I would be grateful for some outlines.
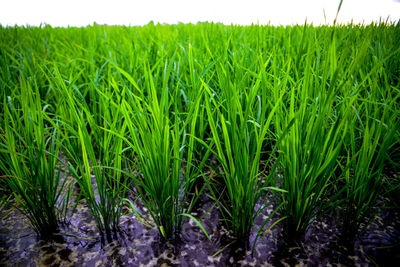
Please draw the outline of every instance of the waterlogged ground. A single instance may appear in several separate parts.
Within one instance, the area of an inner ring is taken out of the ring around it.
[[[132,215],[123,217],[121,221],[121,231],[113,242],[104,242],[97,232],[95,223],[84,203],[79,204],[77,212],[70,218],[70,222],[60,229],[61,234],[52,241],[38,240],[25,218],[15,209],[7,208],[1,212],[0,229],[0,266],[293,266],[297,264],[311,266],[372,266],[376,263],[382,266],[400,266],[400,211],[386,209],[380,212],[367,232],[356,242],[354,250],[349,252],[337,243],[338,230],[335,225],[335,218],[331,213],[314,224],[306,236],[305,241],[298,246],[290,247],[284,245],[282,241],[282,230],[279,224],[257,242],[254,252],[244,250],[233,241],[219,221],[220,215],[212,201],[203,196],[192,214],[198,218],[211,209],[202,222],[212,240],[211,243],[192,220],[183,225],[181,238],[173,244],[162,241],[156,230],[142,224]],[[265,218],[273,211],[270,205],[256,221],[256,225],[260,226]],[[255,237],[254,230],[250,238],[251,244]],[[385,205],[382,199],[378,205]]]

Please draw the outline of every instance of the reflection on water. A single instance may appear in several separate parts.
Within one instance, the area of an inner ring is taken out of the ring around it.
[[[384,248],[378,248],[400,243],[400,215],[398,211],[388,210],[381,212],[369,230],[357,241],[354,252],[346,253],[346,249],[337,244],[338,229],[335,225],[335,218],[332,214],[326,216],[314,224],[306,236],[305,241],[298,247],[288,247],[282,244],[282,230],[280,225],[273,228],[268,234],[258,241],[253,254],[249,250],[245,250],[230,238],[228,232],[219,221],[220,217],[218,210],[215,206],[204,218],[202,222],[212,241],[210,242],[193,221],[187,221],[183,226],[180,239],[173,243],[164,242],[156,230],[140,224],[134,216],[126,216],[121,219],[121,230],[111,243],[103,242],[97,231],[95,223],[84,203],[80,203],[76,213],[71,217],[69,223],[61,227],[60,232],[52,241],[38,240],[27,220],[17,210],[11,209],[1,211],[5,214],[11,212],[0,221],[0,266],[141,266],[218,266],[257,266],[264,265],[283,266],[287,264],[291,266],[300,263],[314,265],[342,264],[346,266],[371,264],[371,259],[383,265],[389,262],[392,266],[396,261],[400,264],[400,256],[399,246]],[[194,217],[199,218],[213,206],[213,202],[204,195],[193,212]],[[258,228],[263,221],[273,210],[271,205],[255,220]],[[251,244],[256,235],[253,230],[250,237]]]

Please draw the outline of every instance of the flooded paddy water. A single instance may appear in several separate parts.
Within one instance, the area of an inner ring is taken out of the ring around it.
[[[326,215],[314,223],[302,243],[297,246],[289,246],[283,243],[282,227],[279,223],[257,242],[254,252],[235,243],[220,221],[220,214],[213,201],[203,194],[192,213],[193,217],[200,218],[207,213],[201,222],[210,236],[211,242],[191,219],[183,225],[179,240],[172,242],[164,241],[157,230],[142,224],[133,214],[122,217],[119,232],[110,243],[99,235],[95,222],[84,202],[80,201],[76,211],[60,229],[59,234],[51,240],[40,240],[32,229],[27,219],[16,209],[7,206],[3,211],[0,223],[0,266],[293,266],[297,264],[311,266],[372,266],[376,264],[383,266],[398,266],[400,262],[400,214],[398,210],[382,209],[368,229],[357,241],[353,251],[349,251],[338,243],[339,230],[336,226],[334,213]],[[255,220],[257,229],[273,210],[272,204]],[[256,233],[252,230],[249,243],[253,243]],[[386,199],[381,199],[378,205],[387,205]]]

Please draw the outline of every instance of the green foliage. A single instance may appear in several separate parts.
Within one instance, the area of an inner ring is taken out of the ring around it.
[[[211,23],[165,25],[151,24],[141,27],[124,27],[92,26],[84,28],[18,27],[0,27],[0,165],[2,181],[9,189],[2,192],[2,197],[22,209],[39,233],[50,224],[55,231],[58,220],[65,214],[72,183],[77,182],[101,232],[108,236],[118,228],[119,219],[124,213],[124,202],[135,203],[127,193],[128,189],[142,200],[161,234],[169,240],[178,234],[185,219],[191,219],[205,232],[199,219],[189,214],[196,200],[206,190],[217,203],[224,221],[236,238],[244,239],[248,236],[254,221],[268,202],[270,193],[276,196],[279,218],[273,223],[283,223],[287,236],[301,237],[318,217],[329,210],[336,209],[346,215],[343,230],[356,236],[371,219],[370,210],[380,195],[398,193],[399,179],[386,177],[385,170],[398,165],[399,131],[399,56],[400,24],[382,24],[313,27],[308,25],[287,27],[258,26],[227,26]],[[69,184],[59,170],[63,164],[74,178]]]
[[[175,94],[170,95],[170,90],[167,85],[168,78],[171,72],[172,65],[166,62],[161,76],[154,75],[147,64],[145,80],[147,86],[141,90],[129,75],[124,73],[138,91],[137,95],[146,95],[150,101],[135,96],[131,102],[123,101],[122,108],[129,132],[127,143],[134,153],[134,157],[137,161],[140,174],[135,177],[136,189],[161,234],[168,240],[181,230],[183,214],[189,214],[199,194],[192,197],[189,195],[196,180],[200,176],[200,172],[207,158],[206,156],[199,161],[194,162],[193,153],[194,134],[200,101],[202,100],[202,90],[198,92],[197,99],[185,114],[180,114],[176,104]],[[163,79],[163,86],[158,92],[154,84],[156,79]]]
[[[63,220],[66,214],[72,187],[73,181],[68,179],[62,169],[62,162],[58,160],[60,149],[60,134],[56,127],[51,126],[46,106],[41,105],[38,87],[27,80],[21,79],[20,88],[20,95],[7,103],[4,98],[4,112],[3,133],[0,138],[1,163],[0,168],[3,174],[2,178],[13,193],[14,201],[9,202],[26,215],[35,230],[43,237],[49,237],[58,230],[59,222]]]
[[[385,189],[389,191],[395,191],[397,188],[396,181],[389,181],[389,187],[385,187],[385,175],[383,171],[384,166],[389,162],[393,162],[392,168],[397,167],[397,163],[390,159],[390,148],[394,145],[398,145],[398,138],[396,138],[400,124],[399,117],[392,115],[399,111],[396,110],[397,102],[399,96],[394,96],[385,92],[378,85],[375,80],[370,80],[370,88],[373,89],[372,94],[366,98],[359,95],[354,95],[348,99],[346,105],[347,123],[352,130],[348,131],[346,142],[346,148],[342,163],[344,185],[341,192],[339,192],[340,200],[338,205],[341,209],[342,228],[342,238],[348,245],[352,245],[355,240],[368,226],[370,222],[374,219],[374,215],[379,211],[375,206],[377,199],[386,194]],[[380,92],[384,95],[382,100],[377,96]]]
[[[264,108],[261,102],[260,91],[261,73],[255,83],[247,90],[237,90],[237,83],[231,81],[229,71],[221,67],[217,73],[219,77],[219,86],[221,90],[221,97],[214,96],[209,88],[205,100],[206,109],[209,123],[212,134],[212,141],[216,149],[215,155],[221,167],[215,166],[224,180],[221,192],[216,186],[209,187],[219,206],[226,224],[236,239],[243,240],[248,237],[255,218],[265,207],[268,203],[262,202],[260,207],[256,209],[256,205],[262,197],[274,173],[272,170],[267,178],[265,170],[259,171],[263,145],[269,130],[274,112],[281,103],[282,96],[268,114],[260,115]],[[269,159],[265,166],[269,166]]]
[[[117,86],[111,85],[110,89],[98,90],[90,88],[95,91],[90,93],[100,100],[96,104],[101,116],[97,117],[92,114],[87,104],[80,101],[60,80],[60,76],[55,76],[61,86],[60,93],[65,97],[65,101],[59,101],[60,109],[67,112],[58,115],[58,119],[63,123],[59,130],[64,130],[63,135],[64,152],[69,161],[76,164],[69,169],[78,183],[93,216],[101,233],[105,234],[108,240],[112,240],[112,232],[119,229],[119,221],[123,214],[124,200],[132,182],[129,178],[123,176],[123,170],[127,168],[124,152],[124,140],[118,136],[124,136],[125,130],[127,126],[123,117],[123,113],[121,104],[122,98]]]

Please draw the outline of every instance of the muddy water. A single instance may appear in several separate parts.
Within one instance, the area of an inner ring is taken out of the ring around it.
[[[338,232],[333,214],[328,215],[316,222],[307,234],[304,242],[297,247],[289,247],[282,243],[282,230],[279,224],[258,241],[253,254],[234,243],[228,232],[220,222],[220,214],[211,200],[203,195],[192,215],[199,218],[211,208],[210,212],[205,216],[202,222],[212,241],[209,241],[193,221],[188,221],[184,224],[180,238],[174,243],[164,242],[157,231],[140,223],[133,214],[121,218],[121,230],[112,242],[105,242],[98,233],[93,219],[83,202],[78,205],[78,210],[69,218],[70,222],[60,227],[60,235],[49,241],[39,240],[27,221],[21,213],[11,208],[2,211],[0,223],[0,266],[292,266],[296,264],[314,266],[340,265],[347,266],[372,266],[374,261],[383,266],[400,266],[400,213],[394,210],[385,210],[378,214],[370,228],[356,243],[353,251],[348,251],[338,244]],[[260,226],[265,218],[273,211],[273,206],[269,206],[256,220],[256,226]],[[256,235],[253,230],[250,237],[251,244]],[[384,205],[383,200],[378,205]]]

